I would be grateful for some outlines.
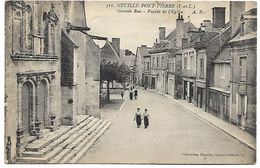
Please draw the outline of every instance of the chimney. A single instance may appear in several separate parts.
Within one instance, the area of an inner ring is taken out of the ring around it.
[[[230,15],[231,31],[231,37],[235,36],[234,35],[240,27],[240,19],[241,15],[245,12],[245,1],[230,1]]]
[[[179,12],[178,17],[176,20],[176,45],[177,47],[181,47],[182,45],[182,38],[184,35],[184,20],[182,14],[181,16]]]
[[[141,48],[146,48],[148,46],[146,45],[141,45]]]
[[[225,25],[225,7],[214,7],[213,9],[212,7],[213,19],[213,28],[223,28]]]
[[[184,44],[188,42],[188,37],[183,37],[182,40],[182,44]]]
[[[165,27],[159,27],[159,42],[160,42],[165,39]]]
[[[112,38],[112,45],[118,54],[120,53],[120,38]]]
[[[205,27],[212,28],[212,25],[210,20],[203,20],[203,26]]]

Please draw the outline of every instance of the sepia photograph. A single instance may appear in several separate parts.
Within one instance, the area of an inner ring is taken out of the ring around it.
[[[149,165],[205,165],[256,165],[256,142],[257,130],[256,126],[257,78],[257,1],[171,1],[155,0],[138,1],[52,0],[8,0],[3,3],[4,54],[3,103],[4,146],[2,150],[5,165],[16,164],[88,164],[126,164]]]

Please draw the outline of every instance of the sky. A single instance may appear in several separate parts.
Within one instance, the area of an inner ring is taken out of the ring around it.
[[[137,46],[141,46],[143,44],[148,46],[152,46],[159,34],[159,27],[166,27],[166,36],[173,30],[174,30],[176,26],[175,24],[178,14],[174,13],[147,13],[148,9],[156,10],[160,10],[162,12],[163,9],[167,10],[167,12],[174,10],[174,11],[178,10],[183,12],[183,18],[186,23],[189,19],[197,28],[203,20],[212,20],[212,7],[225,7],[226,17],[225,22],[229,22],[229,2],[225,1],[218,1],[202,2],[188,1],[184,2],[168,1],[165,2],[156,0],[157,4],[167,4],[176,5],[180,4],[185,7],[189,6],[191,8],[179,8],[170,6],[170,8],[161,8],[161,6],[154,6],[154,8],[151,8],[155,1],[106,1],[108,2],[100,1],[86,1],[86,14],[88,27],[92,28],[88,34],[101,36],[106,37],[111,41],[111,37],[120,38],[121,49],[129,49],[135,53]],[[246,10],[250,9],[256,5],[255,2],[246,2]],[[146,11],[146,13],[134,13],[133,14],[134,9],[140,9]],[[122,13],[117,10],[128,10],[131,9],[132,13]],[[104,42],[96,42],[101,48]],[[107,7],[108,4],[113,4],[113,7]],[[194,14],[194,9],[197,13],[198,14]],[[200,10],[203,13],[198,13]],[[138,3],[138,7],[132,5],[137,5]],[[118,5],[122,5],[119,8]]]

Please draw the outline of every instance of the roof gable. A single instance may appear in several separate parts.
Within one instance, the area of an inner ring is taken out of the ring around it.
[[[121,62],[120,58],[119,57],[119,56],[114,48],[111,43],[112,42],[107,41],[103,47],[101,49],[101,54],[100,52],[101,59],[105,59],[109,61],[114,61]]]
[[[190,22],[185,22],[184,25],[184,32],[186,37],[187,35],[189,30],[191,29],[195,29],[196,27]],[[174,42],[176,38],[176,28],[165,38],[168,40],[172,42]]]

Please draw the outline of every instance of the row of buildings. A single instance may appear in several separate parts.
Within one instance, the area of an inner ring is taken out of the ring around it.
[[[212,8],[212,21],[204,19],[199,28],[193,25],[191,21],[185,22],[182,15],[179,14],[176,20],[176,27],[167,37],[165,31],[165,27],[159,27],[159,37],[152,47],[142,46],[137,48],[135,66],[135,72],[136,84],[142,85],[146,88],[157,90],[159,92],[169,94],[177,98],[184,99],[198,107],[226,121],[234,124],[254,135],[256,130],[256,58],[257,38],[256,34],[257,28],[257,10],[254,8],[245,12],[245,2],[234,2],[230,2],[230,15],[229,22],[226,23],[225,16],[225,7],[216,7]]]

